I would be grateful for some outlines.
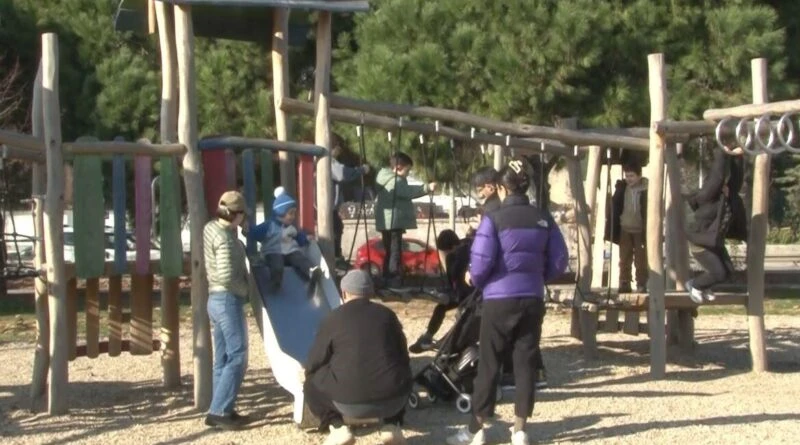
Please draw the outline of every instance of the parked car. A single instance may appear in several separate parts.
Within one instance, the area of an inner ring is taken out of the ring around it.
[[[411,238],[404,238],[402,242],[402,252],[401,263],[406,273],[414,275],[439,275],[440,263],[438,251],[419,240]],[[381,238],[373,238],[358,248],[354,263],[354,267],[367,270],[374,276],[378,276],[382,274],[383,263],[386,253]]]

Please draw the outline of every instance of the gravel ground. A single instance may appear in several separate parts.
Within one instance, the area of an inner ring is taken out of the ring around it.
[[[770,374],[749,374],[746,316],[701,316],[697,322],[697,349],[690,357],[671,349],[666,380],[650,381],[647,336],[600,334],[600,359],[589,362],[583,360],[579,343],[569,336],[569,316],[554,311],[546,318],[543,344],[551,388],[541,392],[528,431],[538,443],[588,443],[783,444],[797,443],[800,425],[800,317],[767,316]],[[5,444],[72,443],[111,444],[170,444],[187,443],[230,444],[319,444],[325,435],[300,431],[291,420],[291,397],[278,386],[271,375],[255,325],[251,322],[251,360],[238,407],[257,419],[250,429],[237,432],[215,432],[202,425],[203,415],[192,408],[190,325],[182,326],[183,388],[164,391],[160,386],[160,363],[158,355],[135,357],[125,354],[119,358],[78,359],[70,364],[71,415],[52,417],[31,412],[27,394],[33,356],[31,344],[13,343],[0,344],[0,439]],[[450,404],[425,405],[407,414],[406,434],[410,444],[438,444],[467,419]],[[410,342],[423,330],[432,305],[424,301],[410,304],[389,304],[403,320]],[[498,408],[498,417],[488,435],[489,443],[509,443],[508,426],[514,412],[509,392]],[[358,443],[377,444],[375,427],[357,428]],[[429,357],[414,357],[414,367],[422,366]],[[39,401],[36,408],[42,410],[45,402]]]

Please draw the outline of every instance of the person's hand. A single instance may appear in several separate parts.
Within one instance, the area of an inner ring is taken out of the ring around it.
[[[368,164],[365,164],[361,165],[361,170],[363,175],[367,175],[370,171],[370,167]]]
[[[744,154],[744,151],[742,147],[737,147],[729,150],[730,154],[739,156]]]
[[[431,193],[436,191],[437,185],[437,183],[435,182],[430,182],[428,185],[428,189]]]
[[[464,279],[465,283],[469,286],[473,286],[471,278],[471,275],[469,271],[466,271],[465,274]]]

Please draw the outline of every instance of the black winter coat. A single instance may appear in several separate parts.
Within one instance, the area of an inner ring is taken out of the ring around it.
[[[689,205],[695,213],[695,222],[687,228],[686,234],[689,241],[699,246],[709,248],[716,248],[723,247],[725,238],[743,241],[747,239],[747,218],[743,201],[739,194],[744,178],[743,159],[739,156],[728,155],[721,150],[716,150],[708,177],[701,189],[686,197]],[[723,187],[727,184],[729,191],[727,200],[723,193]]]
[[[611,240],[614,244],[619,244],[621,231],[621,224],[620,222],[625,200],[625,193],[627,189],[627,182],[624,180],[618,180],[615,184],[615,190],[611,200],[606,206],[606,213],[604,237],[605,242]],[[647,192],[640,193],[640,208],[642,213],[643,227],[646,227],[647,211]]]

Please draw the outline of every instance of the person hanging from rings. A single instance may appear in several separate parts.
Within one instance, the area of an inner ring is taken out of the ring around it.
[[[739,194],[744,179],[743,152],[742,148],[736,148],[727,154],[721,149],[715,151],[709,174],[702,187],[693,193],[684,197],[694,213],[694,222],[687,228],[686,233],[692,255],[704,270],[699,276],[686,282],[685,286],[692,300],[698,304],[716,299],[710,289],[715,285],[722,283],[729,279],[734,270],[730,256],[725,246],[725,238],[743,241],[747,239],[747,226],[746,213],[743,201]]]
[[[545,283],[559,276],[566,270],[569,254],[563,235],[549,213],[531,205],[526,195],[530,180],[522,160],[513,159],[500,172],[496,191],[501,201],[500,208],[487,214],[482,218],[471,249],[471,261],[466,280],[482,291],[483,299],[479,346],[479,363],[472,396],[473,415],[468,425],[446,439],[449,445],[480,445],[485,443],[485,424],[494,414],[500,365],[508,351],[512,351],[516,384],[515,407],[515,420],[511,430],[511,445],[527,445],[530,441],[524,429],[528,417],[532,415],[534,404],[535,359],[539,344],[545,310]]]

